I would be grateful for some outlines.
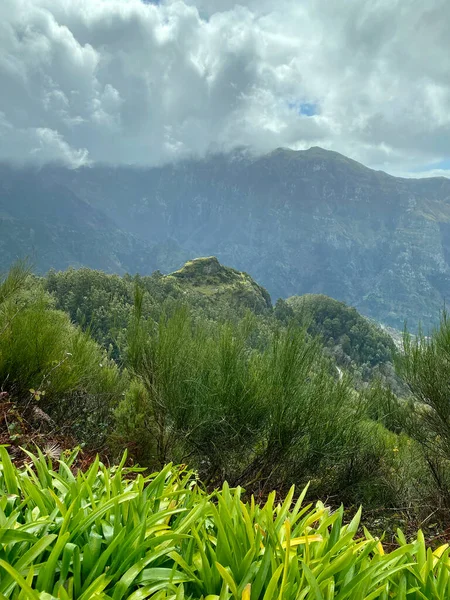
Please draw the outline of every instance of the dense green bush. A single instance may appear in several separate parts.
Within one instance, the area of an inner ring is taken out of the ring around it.
[[[137,307],[137,314],[130,328],[127,356],[128,369],[142,382],[122,402],[117,411],[117,430],[123,441],[134,442],[124,415],[132,413],[137,405],[147,408],[147,418],[136,423],[136,436],[142,439],[144,421],[147,428],[147,448],[154,447],[154,465],[161,465],[169,459],[196,459],[212,476],[246,452],[244,448],[253,446],[260,430],[262,417],[259,407],[257,373],[253,367],[254,359],[245,342],[251,330],[251,324],[245,322],[235,328],[229,324],[217,325],[195,322],[186,308],[180,308],[170,317],[163,316],[158,324],[143,319]]]
[[[118,402],[124,389],[124,377],[102,349],[88,335],[72,325],[67,314],[54,308],[52,299],[42,288],[41,283],[30,276],[22,266],[18,264],[0,284],[0,385],[18,405],[28,410],[38,404],[56,421],[83,436],[83,441],[94,442],[99,435],[104,438],[111,423],[111,408]]]
[[[195,321],[186,308],[181,308],[169,317],[163,316],[158,325],[142,317],[138,293],[135,318],[131,325],[128,343],[128,370],[138,379],[117,409],[114,439],[119,446],[128,445],[138,460],[144,459],[157,468],[169,460],[187,461],[198,469],[206,482],[219,482],[225,479],[261,490],[276,486],[282,489],[289,482],[305,483],[312,477],[316,494],[352,486],[362,472],[351,468],[355,456],[360,455],[368,441],[360,433],[359,424],[365,416],[365,409],[355,393],[348,378],[339,379],[334,373],[330,374],[328,361],[322,355],[320,343],[298,327],[281,328],[273,334],[262,348],[256,349],[249,345],[256,321],[249,317],[237,324],[214,324]]]
[[[409,386],[413,399],[403,420],[405,431],[420,444],[431,474],[440,492],[439,499],[448,508],[450,504],[450,363],[450,322],[448,314],[443,312],[440,325],[428,338],[421,330],[415,338],[405,332],[403,345],[405,350],[397,357],[397,365],[399,372]]]

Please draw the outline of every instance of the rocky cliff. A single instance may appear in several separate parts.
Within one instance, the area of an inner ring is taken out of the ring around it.
[[[416,180],[396,178],[370,169],[337,153],[312,148],[298,152],[280,149],[261,157],[252,157],[242,152],[196,161],[192,160],[153,169],[94,167],[68,171],[52,167],[42,170],[39,175],[49,189],[68,190],[86,206],[102,214],[115,228],[138,244],[121,262],[128,270],[150,271],[156,267],[167,273],[178,268],[190,257],[216,255],[221,262],[249,273],[269,291],[273,298],[312,293],[326,294],[356,307],[363,313],[389,325],[402,328],[405,318],[413,328],[420,320],[427,326],[435,322],[450,291],[450,180],[438,178]],[[146,259],[134,265],[133,255],[139,254],[139,244]],[[41,268],[51,267],[51,256],[46,256]],[[95,255],[86,264],[94,265]]]

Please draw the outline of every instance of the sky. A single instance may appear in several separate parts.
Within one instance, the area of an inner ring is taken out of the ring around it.
[[[450,2],[446,0],[246,0],[163,0],[153,2],[140,0],[0,0],[0,161],[44,163],[58,161],[74,168],[89,163],[156,165],[192,156],[199,157],[244,146],[259,155],[280,147],[304,149],[315,145],[340,152],[374,168],[403,176],[450,175]]]

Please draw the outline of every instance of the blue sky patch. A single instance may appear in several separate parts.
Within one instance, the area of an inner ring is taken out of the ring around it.
[[[450,170],[450,157],[432,165],[430,168],[437,169]]]
[[[288,105],[290,109],[297,111],[299,115],[302,115],[310,117],[318,114],[318,106],[316,103],[300,102],[290,102]]]
[[[307,116],[313,116],[318,113],[317,106],[316,104],[310,103],[303,103],[301,104],[300,105],[300,111],[299,109],[300,114]]]
[[[447,158],[440,161],[434,163],[430,163],[424,166],[416,167],[409,169],[413,173],[419,173],[427,171],[440,170],[450,170],[450,158]]]

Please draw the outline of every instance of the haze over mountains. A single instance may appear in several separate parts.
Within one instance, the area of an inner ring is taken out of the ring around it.
[[[70,170],[50,165],[39,170],[0,166],[0,265],[3,270],[18,256],[31,256],[38,271],[84,265],[112,272],[132,272],[173,271],[190,257],[216,255],[223,264],[248,272],[276,298],[318,292],[349,303],[368,316],[398,328],[407,320],[412,328],[421,320],[426,326],[435,323],[446,298],[450,296],[450,181],[444,178],[401,179],[368,168],[337,153],[315,147],[306,151],[278,150],[257,158],[241,152],[146,169],[98,166]]]

